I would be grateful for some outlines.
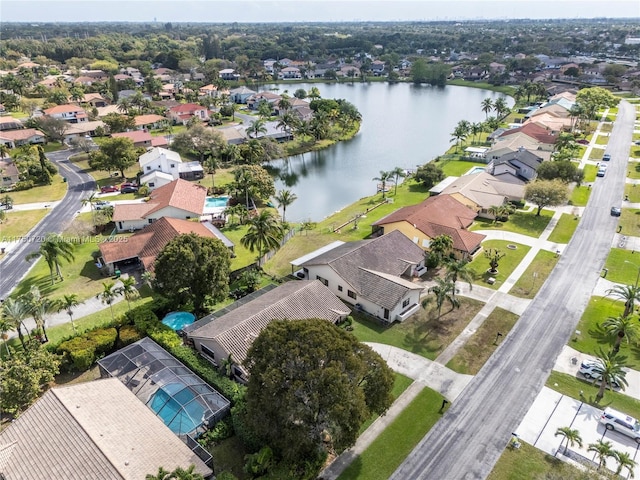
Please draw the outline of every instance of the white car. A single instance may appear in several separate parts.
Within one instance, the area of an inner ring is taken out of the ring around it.
[[[607,407],[601,416],[599,421],[605,426],[607,430],[614,430],[635,439],[636,443],[640,443],[640,424],[637,419],[621,412]]]
[[[587,379],[593,379],[597,381],[601,380],[601,365],[596,362],[582,362],[580,367],[578,371]],[[611,385],[615,388],[621,388],[617,381],[613,381]]]
[[[94,203],[96,211],[97,210],[99,210],[104,209],[109,207],[113,207],[113,203],[109,202],[110,201],[99,200]]]

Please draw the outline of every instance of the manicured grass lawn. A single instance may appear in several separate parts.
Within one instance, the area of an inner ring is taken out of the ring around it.
[[[591,160],[601,160],[604,154],[604,149],[597,148],[593,148],[590,153],[589,158]]]
[[[625,187],[625,195],[628,196],[628,200],[632,203],[640,203],[640,186],[633,184],[626,184]]]
[[[591,189],[587,186],[582,185],[574,187],[571,193],[570,201],[572,205],[579,206],[586,206],[590,195]]]
[[[538,449],[526,443],[521,441],[521,447],[517,449],[506,448],[490,474],[486,480],[526,480],[547,478],[547,475],[553,475],[553,478],[579,478],[580,472],[577,468]]]
[[[596,165],[586,164],[583,169],[584,173],[584,181],[587,182],[594,182],[596,178],[597,169]]]
[[[48,212],[50,210],[44,209],[40,209],[38,210],[14,211],[10,210],[6,212],[7,214],[5,220],[0,225],[0,241],[12,241],[27,234]]]
[[[413,382],[413,379],[400,374],[394,372],[394,384],[391,392],[394,400],[398,398]],[[362,425],[359,431],[361,435],[379,416],[374,415],[367,421]]]
[[[607,133],[611,132],[613,128],[613,124],[610,124],[606,123],[608,124],[603,124],[600,129],[601,132]]]
[[[549,241],[562,244],[565,244],[569,242],[579,223],[580,218],[570,214],[563,213],[554,229],[549,237]]]
[[[402,412],[338,478],[340,480],[362,479],[371,480],[387,480],[395,470],[423,437],[441,417],[439,410],[443,397],[435,391],[425,388],[418,395]]]
[[[618,248],[612,248],[606,261],[605,266],[609,271],[606,278],[614,282],[629,285],[634,285],[637,279],[638,269],[640,266],[640,256],[632,251]]]
[[[599,326],[610,316],[614,317],[619,315],[624,311],[624,306],[622,302],[615,299],[615,297],[592,297],[576,328],[580,333],[574,333],[568,345],[581,352],[596,356],[600,350],[609,351],[614,342],[615,338],[603,331]],[[627,363],[629,367],[636,369],[640,367],[640,350],[632,343],[628,344],[623,341],[620,350],[621,354],[627,356]]]
[[[36,186],[28,190],[7,192],[13,200],[14,205],[39,202],[50,202],[60,200],[65,196],[68,184],[64,182],[61,175],[57,174],[53,176],[51,185]]]
[[[608,143],[609,137],[601,134],[597,136],[596,140],[596,144],[601,145],[607,145]]]
[[[539,237],[546,227],[554,214],[553,210],[547,210],[543,209],[540,216],[536,215],[535,211],[531,212],[524,212],[518,211],[510,215],[508,221],[494,223],[494,220],[484,219],[476,219],[469,230],[503,230],[530,236],[535,238]]]
[[[125,181],[120,175],[116,176],[109,175],[109,172],[100,170],[95,170],[90,167],[88,161],[88,155],[84,153],[80,153],[69,158],[74,163],[86,173],[92,176],[98,185],[98,188],[107,185],[118,185]],[[136,176],[140,169],[138,163],[136,163],[124,172],[128,180],[136,179]]]
[[[502,339],[504,339],[520,316],[506,310],[496,307],[474,334],[447,364],[448,368],[460,373],[476,375],[498,346],[500,341],[496,343],[497,332],[502,333]]]
[[[247,233],[248,226],[235,225],[233,226],[228,226],[222,229],[223,234],[235,244],[234,248],[235,258],[232,258],[231,263],[231,270],[237,270],[256,262],[257,254],[250,252],[247,248],[243,247],[240,241],[242,237]]]
[[[580,391],[584,391],[582,399],[587,404],[603,409],[608,406],[638,418],[640,415],[640,401],[622,393],[605,389],[605,393],[603,398],[598,405],[595,401],[595,397],[599,389],[599,385],[577,377],[554,371],[553,370],[547,381],[546,386],[572,398],[580,400]]]
[[[532,262],[528,267],[509,292],[511,294],[523,298],[533,299],[540,289],[543,284],[546,280],[557,263],[559,259],[555,252],[551,252],[544,250],[540,250]]]
[[[640,158],[640,147],[636,146],[632,146],[630,150],[629,156],[633,158]]]
[[[622,227],[621,234],[629,236],[640,236],[640,209],[635,209],[623,208],[621,216],[619,219],[619,223]]]
[[[485,167],[488,165],[485,163],[481,163],[466,161],[444,160],[437,163],[443,170],[446,176],[462,176],[475,166]]]
[[[640,162],[629,162],[628,167],[628,177],[634,179],[640,179]]]
[[[379,321],[359,312],[354,312],[353,334],[362,342],[375,342],[395,346],[433,360],[438,356],[440,352],[454,340],[480,310],[484,304],[480,302],[469,298],[459,297],[460,309],[450,310],[450,303],[442,306],[442,315],[438,320],[435,302],[431,301],[426,310],[421,309],[407,320],[401,323],[395,323],[390,326],[385,326]]]
[[[489,240],[482,243],[485,252],[489,249],[497,249],[501,252],[507,254],[499,261],[498,274],[494,275],[490,275],[487,271],[489,268],[489,260],[482,254],[475,257],[473,261],[468,265],[475,278],[474,283],[480,284],[497,290],[504,282],[522,260],[531,247],[520,244],[514,244],[517,248],[513,251],[506,246],[514,243],[501,240]],[[491,285],[486,281],[490,276],[496,279],[495,283]]]

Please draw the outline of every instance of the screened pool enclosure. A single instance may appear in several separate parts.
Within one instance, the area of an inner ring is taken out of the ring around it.
[[[188,435],[196,436],[209,426],[214,424],[227,413],[230,407],[229,401],[151,339],[146,337],[98,361],[102,377],[115,376],[122,382],[161,419],[175,433],[180,436]]]

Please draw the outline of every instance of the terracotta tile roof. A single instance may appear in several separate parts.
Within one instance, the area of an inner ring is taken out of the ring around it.
[[[151,144],[151,146],[156,147],[163,147],[168,146],[168,142],[165,136],[156,136],[156,137],[152,137]]]
[[[144,219],[149,211],[157,206],[150,201],[145,203],[117,203],[114,205],[113,222]]]
[[[170,111],[174,113],[185,114],[185,113],[190,114],[194,112],[202,110],[206,110],[206,108],[200,105],[192,103],[185,104],[181,104],[170,108]]]
[[[127,238],[119,238],[114,240],[102,242],[99,246],[103,259],[107,264],[138,257],[143,262],[145,269],[152,271],[156,257],[168,243],[178,235],[193,233],[202,237],[217,238],[215,234],[202,223],[179,219],[163,217]]]
[[[294,320],[316,318],[334,322],[350,312],[349,308],[318,280],[304,281],[294,280],[283,284],[268,292],[212,321],[207,317],[200,320],[204,325],[188,333],[188,337],[214,340],[233,356],[234,361],[240,365],[244,362],[248,350],[254,340],[265,327],[272,321],[276,319],[283,319]]]
[[[83,108],[76,105],[67,104],[63,105],[57,105],[53,107],[44,110],[44,114],[48,115],[66,113],[86,113]]]
[[[27,129],[22,129],[3,131],[0,132],[0,138],[9,140],[13,141],[26,140],[34,136],[40,136],[44,137],[44,133],[36,129],[30,128],[25,128]]]
[[[534,139],[542,143],[551,144],[555,144],[557,139],[557,135],[553,135],[550,131],[541,126],[534,123],[530,123],[524,125],[521,127],[509,130],[505,132],[500,136],[501,138],[521,132]]]
[[[148,114],[146,115],[139,115],[134,117],[135,125],[138,126],[142,126],[151,124],[167,120],[165,117],[159,115],[153,114]]]
[[[129,132],[113,133],[111,136],[114,138],[128,138],[132,140],[134,144],[149,142],[149,144],[152,140],[152,137],[150,133],[142,130],[135,130]]]
[[[111,378],[56,388],[48,391],[16,420],[0,433],[0,447],[10,445],[10,449],[3,449],[8,456],[1,471],[8,480],[48,480],[52,479],[79,480],[141,480],[149,473],[157,471],[159,464],[170,470],[180,466],[187,469],[192,463],[196,465],[196,471],[208,476],[212,472],[159,418],[116,378]]]

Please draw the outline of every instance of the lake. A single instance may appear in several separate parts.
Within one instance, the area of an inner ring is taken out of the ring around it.
[[[409,84],[363,83],[341,84],[304,84],[278,85],[278,94],[287,90],[291,97],[297,88],[308,90],[315,85],[320,91],[322,98],[345,99],[355,105],[361,113],[363,119],[359,133],[351,140],[339,143],[325,150],[273,161],[269,164],[280,172],[276,179],[276,190],[287,188],[297,195],[297,200],[287,208],[286,219],[293,222],[319,221],[359,199],[376,193],[377,182],[373,180],[382,171],[392,170],[396,167],[412,170],[442,154],[451,146],[451,133],[459,121],[479,122],[485,120],[485,114],[481,109],[481,100],[505,97],[510,107],[514,103],[512,98],[499,93],[469,87],[449,86],[442,88]]]

